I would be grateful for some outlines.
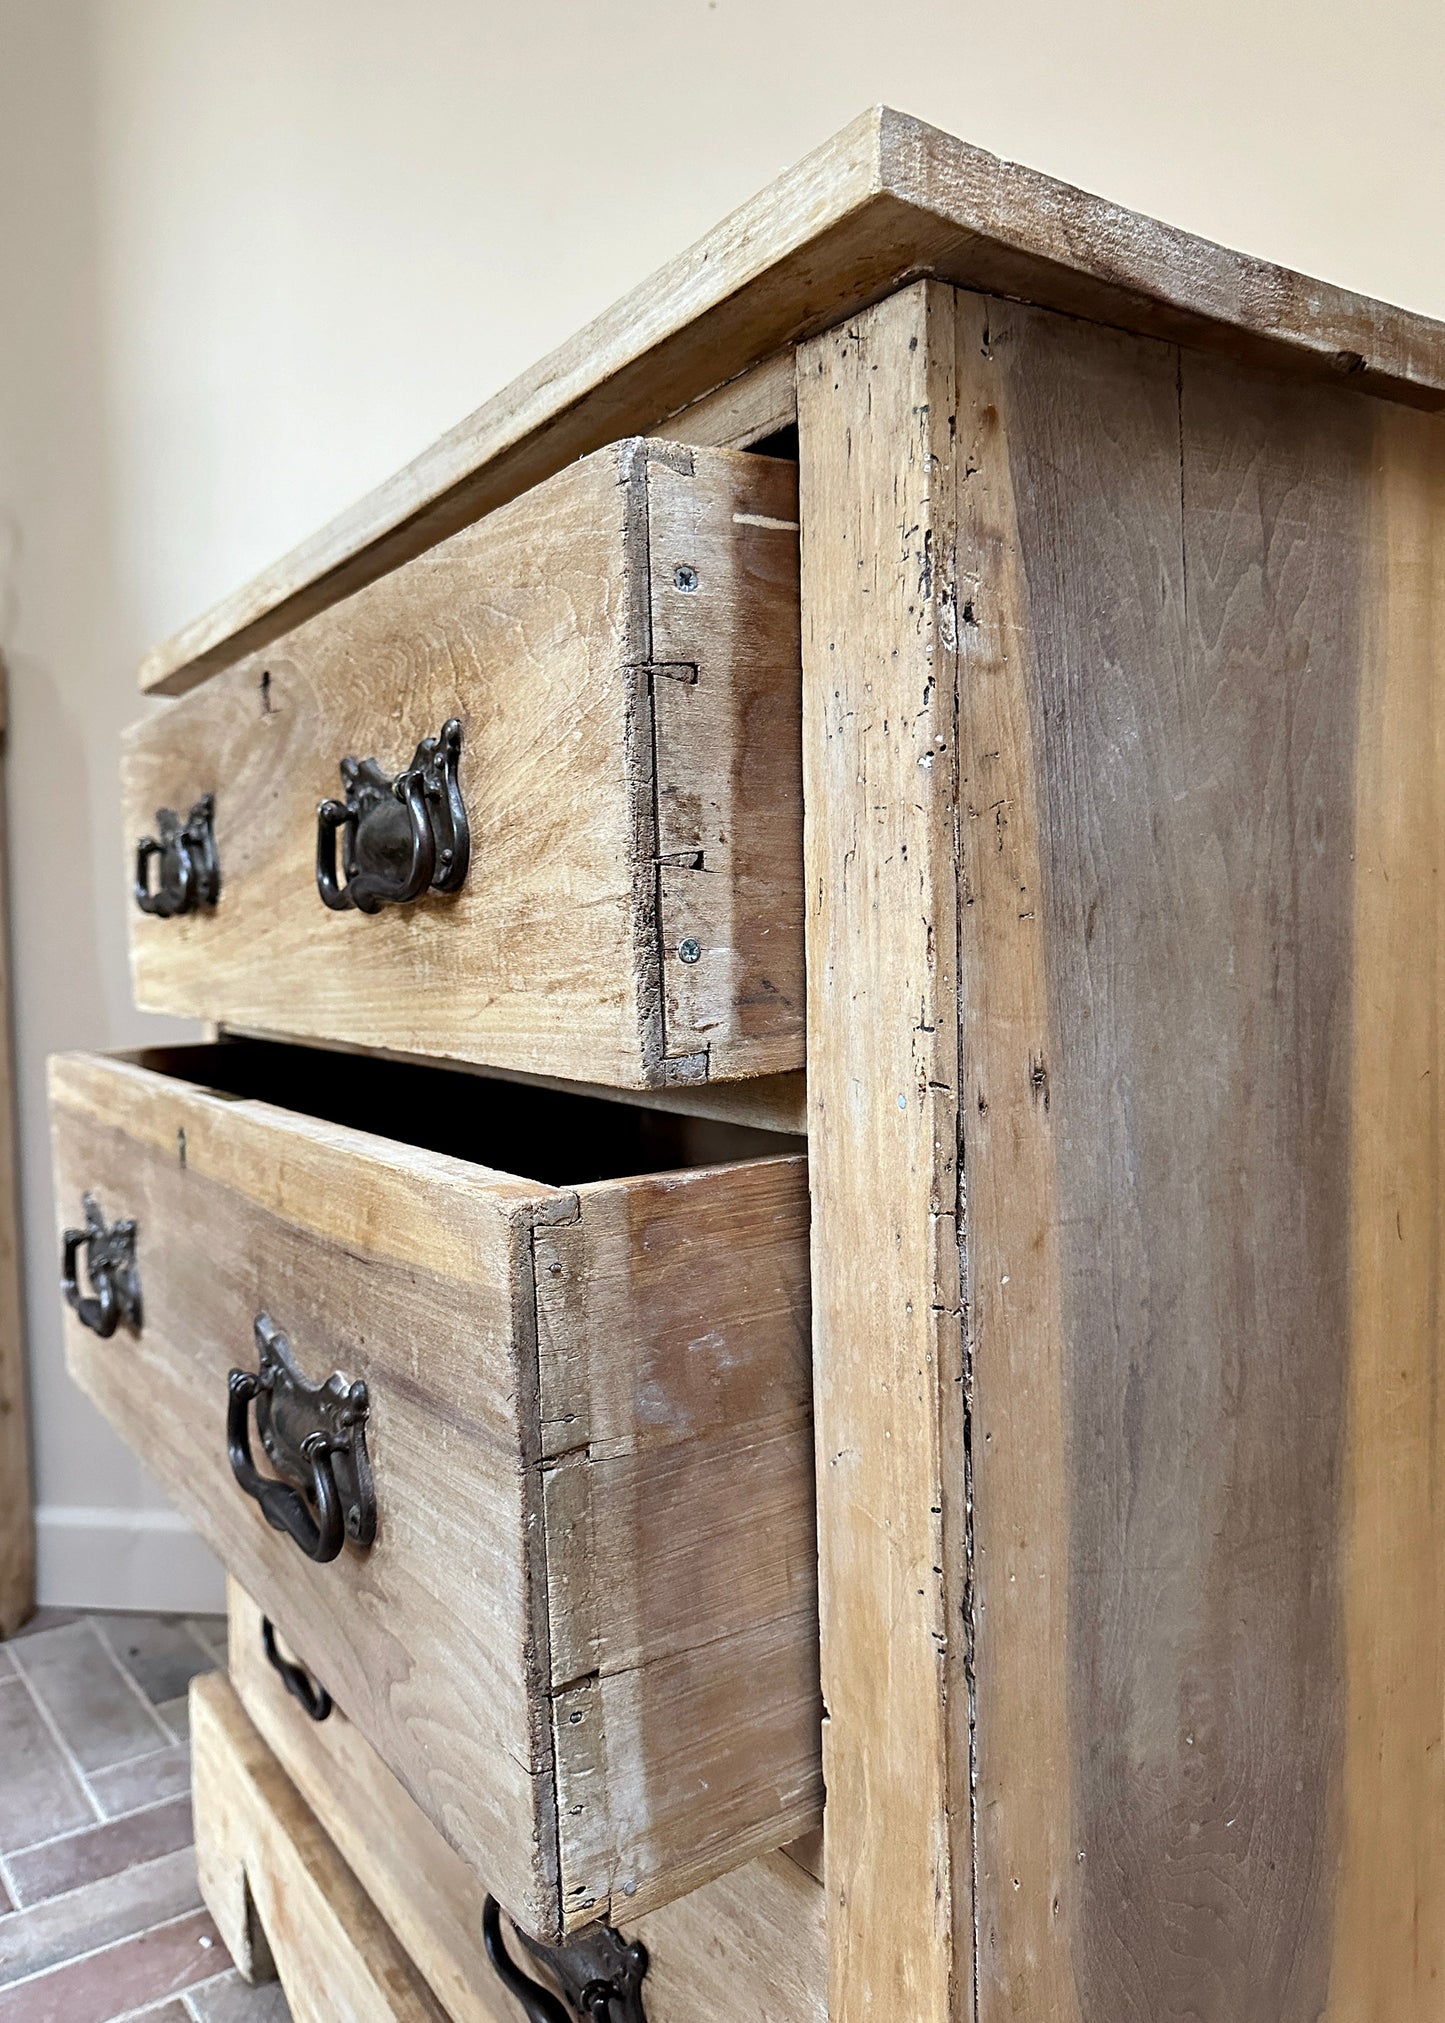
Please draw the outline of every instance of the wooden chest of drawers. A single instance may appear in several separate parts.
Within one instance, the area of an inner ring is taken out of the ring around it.
[[[356,1052],[420,1053],[734,1122],[789,1116],[776,1078],[804,1049],[831,2023],[1436,2023],[1445,1982],[1445,329],[1189,238],[878,110],[343,519],[150,658],[152,692],[186,697],[133,738],[127,806],[146,872],[191,910],[137,922],[145,1002]],[[62,1220],[135,1215],[145,1308],[138,1336],[123,1321],[132,1233],[95,1227],[72,1253],[74,1302],[120,1331],[99,1345],[72,1331],[85,1377],[470,1873],[534,1926],[574,1925],[586,1910],[692,1919],[721,1946],[711,1891],[665,1899],[794,1830],[818,1794],[798,1354],[801,1155],[502,1169],[481,1135],[422,1157],[427,1135],[190,1091],[143,1066],[62,1066]],[[413,1512],[381,1502],[371,1554],[313,1568],[267,1528],[222,1464],[219,1391],[258,1314],[288,1332],[306,1373],[366,1372],[377,1477],[416,1484]],[[675,1772],[645,1706],[680,1654],[716,1669],[669,1731],[680,1752],[723,1737],[724,1788]],[[671,1461],[716,1455],[725,1525],[668,1499]],[[615,1513],[647,1493],[662,1616],[637,1556],[619,1561]],[[319,896],[359,871],[399,902],[361,916]],[[158,1208],[183,1231],[153,1275],[144,1248]],[[475,819],[466,885],[446,755]],[[243,1204],[211,1221],[187,1206],[208,1187]],[[693,1453],[663,1430],[691,1412],[709,1429]],[[426,1501],[420,1486],[456,1467],[466,1496]],[[740,1660],[779,1630],[783,1673]],[[650,1243],[627,1214],[641,1202],[672,1233]],[[684,1243],[686,1202],[723,1207]]]

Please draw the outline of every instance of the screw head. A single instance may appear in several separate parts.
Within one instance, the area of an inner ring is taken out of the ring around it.
[[[674,572],[674,584],[678,591],[686,593],[695,592],[699,586],[699,576],[696,568],[690,564],[678,564]]]
[[[697,963],[700,959],[702,952],[701,945],[695,938],[689,937],[680,942],[677,949],[677,955],[682,962],[689,965]]]

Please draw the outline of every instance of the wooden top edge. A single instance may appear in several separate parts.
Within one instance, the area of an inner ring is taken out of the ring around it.
[[[1220,247],[993,155],[882,105],[870,109],[348,510],[145,658],[139,681],[151,693],[178,694],[581,456],[619,437],[644,432],[786,345],[829,327],[910,281],[928,276],[1297,372],[1342,378],[1361,390],[1423,408],[1445,407],[1445,324]]]

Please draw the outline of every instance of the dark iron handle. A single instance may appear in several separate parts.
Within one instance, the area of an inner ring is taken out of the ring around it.
[[[62,1286],[65,1298],[85,1326],[102,1338],[109,1338],[115,1333],[120,1317],[120,1304],[109,1269],[102,1264],[97,1264],[90,1275],[96,1292],[94,1297],[81,1294],[77,1274],[78,1253],[88,1234],[86,1230],[73,1228],[65,1230],[62,1272]]]
[[[564,2000],[533,1979],[511,1957],[504,1942],[500,1906],[489,1894],[483,1906],[482,1929],[487,1955],[500,1980],[521,2005],[528,2023],[587,2023],[646,2023],[642,1986],[648,1967],[647,1949],[640,1941],[629,1942],[613,1927],[600,1923],[558,1946],[540,1944],[519,1931],[525,1947],[555,1974],[565,1993]]]
[[[283,1657],[278,1648],[272,1623],[268,1617],[262,1617],[262,1641],[264,1653],[269,1663],[281,1678],[286,1690],[298,1703],[311,1720],[318,1723],[327,1719],[333,1711],[333,1702],[329,1693],[302,1666]]]
[[[208,794],[196,802],[183,822],[170,808],[157,811],[158,836],[142,837],[136,847],[133,894],[141,912],[160,918],[170,918],[218,903],[220,880],[213,825],[214,797]],[[151,870],[154,859],[159,859],[157,883],[152,887]]]
[[[500,1908],[496,1900],[489,1895],[485,1901],[482,1921],[484,1942],[488,1958],[502,1983],[521,2005],[527,2023],[576,2023],[567,2008],[558,1997],[530,1978],[509,1956],[503,1939]],[[605,2021],[607,2012],[605,2007],[591,2012]]]
[[[190,911],[194,905],[195,885],[195,869],[190,853],[179,839],[169,850],[167,844],[152,837],[144,837],[137,842],[133,894],[141,912],[157,917],[168,918]],[[174,868],[174,881],[164,881],[153,891],[150,884],[150,860],[160,856],[164,872],[168,855]]]
[[[276,1478],[261,1475],[253,1463],[250,1444],[249,1408],[260,1387],[256,1375],[235,1368],[230,1372],[227,1428],[229,1461],[235,1478],[242,1490],[257,1502],[269,1526],[288,1535],[307,1556],[318,1563],[328,1563],[339,1555],[345,1538],[342,1500],[332,1469],[329,1443],[324,1432],[310,1433],[301,1448],[311,1470],[310,1491],[319,1516],[313,1518],[302,1493]]]
[[[458,775],[462,738],[461,722],[453,717],[438,734],[421,740],[409,765],[393,777],[377,759],[348,756],[339,763],[346,798],[323,800],[318,809],[315,877],[319,895],[329,910],[376,914],[383,906],[410,903],[429,891],[455,892],[464,884],[470,861],[469,823]]]
[[[135,1258],[137,1223],[129,1218],[108,1226],[94,1195],[83,1195],[84,1226],[63,1231],[61,1278],[63,1295],[84,1326],[103,1339],[112,1337],[123,1320],[139,1330],[142,1314],[140,1279]],[[92,1293],[83,1294],[79,1282],[79,1258],[83,1248]]]
[[[430,887],[436,868],[436,844],[429,816],[424,783],[419,773],[411,773],[398,780],[398,800],[406,811],[411,851],[409,868],[399,877],[388,877],[382,872],[356,869],[343,887],[338,880],[336,858],[338,833],[343,829],[354,832],[361,817],[343,802],[327,799],[318,808],[316,881],[321,898],[330,910],[375,913],[383,904],[403,904],[416,900]]]

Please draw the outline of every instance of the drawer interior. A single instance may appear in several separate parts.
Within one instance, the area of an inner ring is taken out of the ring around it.
[[[389,1061],[290,1044],[239,1039],[132,1052],[124,1057],[147,1069],[235,1098],[267,1101],[289,1111],[472,1162],[551,1186],[564,1187],[803,1152],[807,1142],[799,1136],[417,1063]]]

